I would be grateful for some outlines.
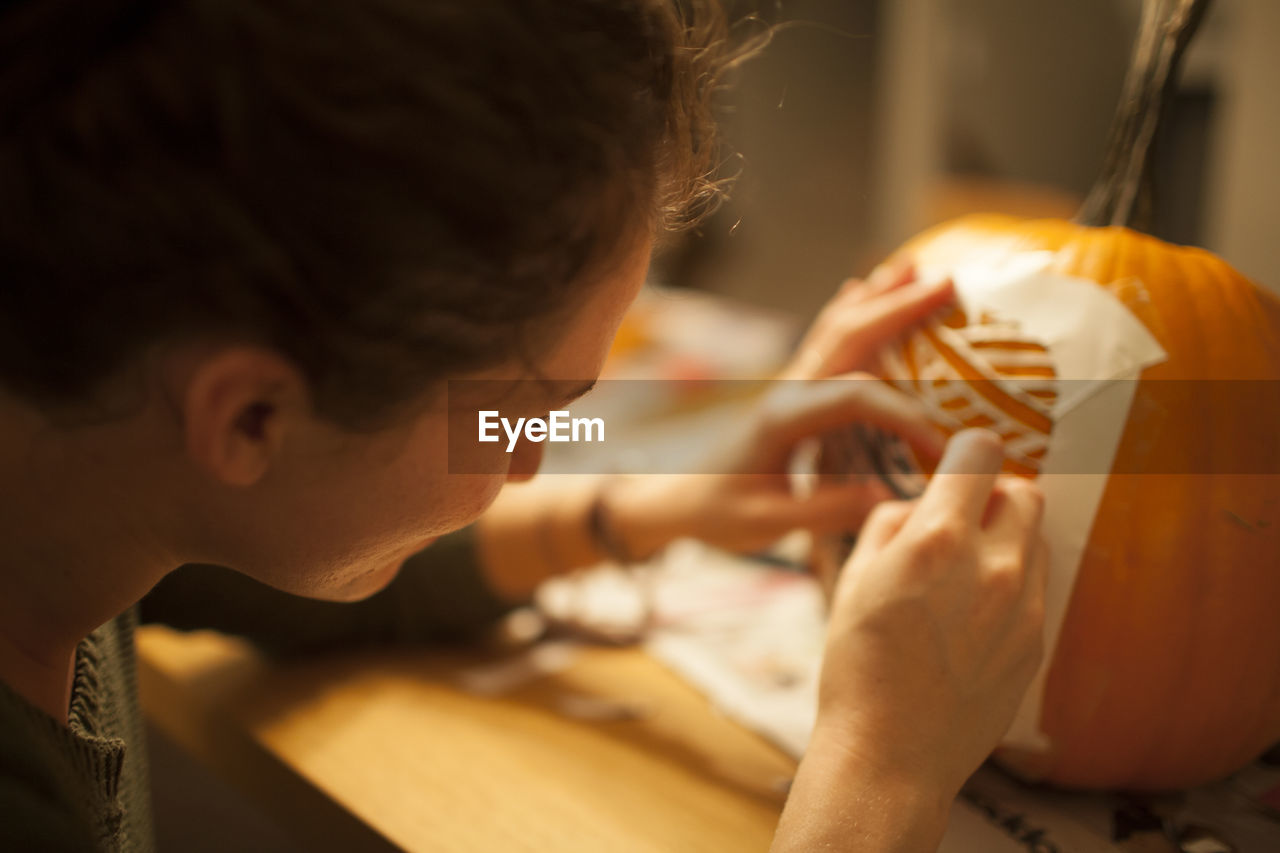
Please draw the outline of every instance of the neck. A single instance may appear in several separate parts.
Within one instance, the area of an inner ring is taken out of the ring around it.
[[[62,428],[50,426],[29,410],[5,400],[0,406],[0,541],[5,545],[0,564],[0,680],[59,721],[67,720],[76,645],[89,633],[130,606],[179,562],[161,544],[135,480],[145,474],[136,467],[137,457],[119,443],[111,427]]]

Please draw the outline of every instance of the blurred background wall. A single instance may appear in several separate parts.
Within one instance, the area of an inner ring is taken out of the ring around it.
[[[659,279],[731,295],[759,305],[810,316],[845,276],[864,273],[886,252],[927,225],[973,210],[1070,217],[1096,174],[1138,22],[1140,0],[786,0],[756,4],[788,23],[763,55],[743,68],[725,100],[725,133],[741,159],[730,164],[742,172],[731,201],[696,233],[677,243],[656,269]],[[1154,232],[1165,240],[1207,246],[1259,281],[1280,291],[1280,253],[1274,248],[1280,203],[1280,3],[1275,0],[1215,0],[1187,57],[1176,106],[1157,151]]]

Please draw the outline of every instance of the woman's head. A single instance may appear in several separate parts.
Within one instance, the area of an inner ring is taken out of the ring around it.
[[[719,73],[733,59],[717,0],[23,0],[0,7],[0,407],[10,490],[49,493],[38,513],[69,549],[94,520],[94,552],[131,566],[197,561],[225,563],[284,590],[345,599],[376,590],[414,548],[473,519],[496,494],[502,475],[454,475],[445,456],[447,416],[429,402],[440,381],[451,377],[581,379],[594,378],[623,311],[641,284],[654,235],[695,217],[715,201],[715,151],[707,101]],[[527,449],[463,469],[530,473],[538,457]],[[554,383],[520,383],[548,397],[510,401],[534,414],[563,404]]]
[[[74,412],[159,346],[200,336],[255,343],[281,354],[305,375],[317,411],[341,424],[377,423],[443,378],[483,369],[545,349],[557,320],[573,312],[587,289],[653,233],[686,221],[713,202],[715,150],[707,100],[719,72],[731,59],[720,5],[712,0],[364,0],[318,3],[307,0],[25,0],[0,16],[0,252],[0,387],[43,408]]]

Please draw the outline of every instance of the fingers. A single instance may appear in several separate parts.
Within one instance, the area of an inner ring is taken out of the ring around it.
[[[839,306],[835,305],[827,320],[830,324],[825,351],[825,367],[828,375],[861,366],[879,349],[952,302],[954,298],[954,286],[950,279],[924,282],[908,279],[900,284]]]
[[[897,258],[890,258],[878,266],[864,279],[852,277],[845,280],[830,304],[834,304],[844,300],[862,300],[911,283],[917,278],[917,272],[914,263],[909,260]]]
[[[849,279],[822,310],[791,363],[783,372],[785,378],[822,378],[864,367],[879,349],[954,300],[954,287],[950,280],[924,282],[918,281],[915,267],[910,263],[890,262],[875,270],[867,281]]]
[[[911,280],[890,288],[886,288],[878,298],[867,301],[863,307],[861,326],[867,336],[872,337],[883,343],[898,337],[912,326],[925,319],[950,303],[955,295],[954,284],[950,278],[938,280]]]
[[[1028,667],[1033,675],[1041,660],[1044,652],[1045,611],[1050,556],[1048,546],[1042,537],[1036,536],[1027,558],[1019,607],[1025,628],[1032,637],[1028,645]]]
[[[914,450],[932,459],[939,458],[945,446],[945,438],[929,417],[928,412],[918,400],[877,379],[864,374],[823,381],[791,381],[781,384],[766,400],[759,425],[769,446],[765,460],[769,472],[789,458],[793,447],[803,439],[857,423],[866,423],[892,432],[902,437]]]
[[[867,278],[867,291],[869,295],[889,291],[916,281],[918,273],[914,263],[910,260],[891,258],[884,263],[876,267]]]
[[[1005,476],[997,480],[982,522],[984,549],[988,557],[986,570],[994,574],[988,580],[997,584],[996,589],[1008,592],[1017,591],[1017,598],[1038,610],[1042,609],[1044,584],[1047,576],[1041,551],[1044,544],[1039,532],[1043,511],[1043,496],[1038,486],[1027,479]]]
[[[785,511],[792,528],[804,528],[819,533],[838,533],[858,530],[871,513],[882,503],[893,498],[892,492],[882,483],[877,480],[869,480],[864,483],[827,484],[819,487],[814,493],[803,499],[793,499]]]
[[[868,549],[874,553],[888,545],[903,527],[917,506],[916,502],[891,500],[879,503],[868,516],[858,535],[858,547]]]
[[[1037,595],[1041,609],[1044,603],[1044,596],[1047,588],[1051,566],[1051,557],[1048,545],[1042,536],[1037,535],[1033,548],[1031,562],[1028,574],[1028,586]]]
[[[1003,446],[998,436],[988,430],[972,429],[959,432],[949,442],[936,471],[920,500],[920,506],[913,516],[926,524],[940,519],[957,519],[967,526],[976,528],[982,519],[996,482],[1003,460]]]
[[[847,602],[857,581],[860,567],[865,567],[876,560],[899,533],[911,517],[916,506],[916,502],[898,501],[884,501],[875,506],[858,532],[855,548],[846,560],[845,564],[835,579],[832,603]]]
[[[1019,542],[1024,553],[1030,553],[1039,537],[1040,522],[1043,516],[1044,501],[1042,492],[1036,484],[1026,479],[1015,477],[1002,477],[997,482],[982,525],[995,538]]]

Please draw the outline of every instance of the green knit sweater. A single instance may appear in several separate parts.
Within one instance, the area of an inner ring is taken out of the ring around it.
[[[142,602],[91,633],[77,648],[71,704],[66,724],[41,711],[0,681],[0,851],[152,851],[154,847],[143,723],[137,700],[134,630],[140,621],[165,623],[182,629],[213,628],[250,637],[271,651],[286,654],[371,642],[418,642],[465,636],[497,618],[512,606],[492,593],[478,573],[471,535],[465,531],[446,538],[410,560],[390,587],[361,603],[340,604],[297,598],[265,587],[223,568],[187,566],[166,578]]]

